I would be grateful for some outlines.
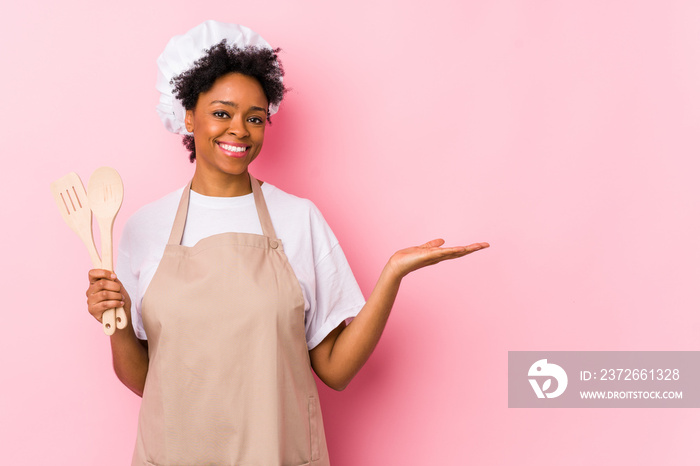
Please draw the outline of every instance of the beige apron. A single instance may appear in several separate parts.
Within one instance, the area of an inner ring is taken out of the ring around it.
[[[149,366],[139,417],[137,438],[132,465],[184,466],[227,465],[288,466],[329,464],[317,391],[311,368],[305,337],[304,302],[300,285],[275,234],[261,189],[257,181],[251,177],[252,190],[263,234],[223,233],[204,238],[191,248],[180,245],[187,215],[191,182],[184,189],[169,240],[162,259],[142,301],[142,315],[149,346]]]

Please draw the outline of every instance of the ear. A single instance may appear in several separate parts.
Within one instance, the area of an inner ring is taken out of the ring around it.
[[[194,130],[194,110],[186,110],[185,119],[185,125],[188,132],[192,133]]]

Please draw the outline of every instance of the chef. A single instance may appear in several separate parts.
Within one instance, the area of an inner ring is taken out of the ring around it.
[[[396,252],[387,263],[366,303],[336,238],[315,205],[252,176],[247,167],[262,151],[265,129],[284,96],[283,71],[275,49],[254,31],[239,25],[207,21],[184,34],[172,38],[158,60],[159,115],[167,129],[181,135],[195,169],[191,180],[183,187],[138,210],[127,222],[122,233],[115,273],[100,269],[89,270],[88,311],[100,322],[103,311],[120,306],[131,309],[128,326],[110,336],[114,368],[119,379],[142,398],[132,465],[329,465],[318,395],[311,369],[326,385],[341,391],[366,362],[381,336],[403,277],[414,270],[488,247],[488,242],[447,248],[440,239]]]

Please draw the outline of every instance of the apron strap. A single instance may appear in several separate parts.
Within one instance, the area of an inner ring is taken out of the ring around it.
[[[190,180],[183,190],[174,222],[168,242],[168,245],[180,245],[183,236],[185,223],[187,216],[189,201],[189,196],[192,180]]]
[[[275,239],[277,238],[271,219],[259,182],[249,174],[252,189],[259,220],[261,224],[263,235],[271,239]]]
[[[174,222],[168,242],[169,245],[180,245],[182,240],[185,225],[187,217],[192,180],[190,180],[183,191]],[[258,181],[249,174],[250,182],[259,219],[263,231],[263,235],[271,239],[276,239],[277,237],[274,230],[267,206]]]

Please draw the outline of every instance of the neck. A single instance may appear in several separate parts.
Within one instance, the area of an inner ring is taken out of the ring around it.
[[[247,171],[239,175],[225,174],[216,174],[219,176],[212,176],[206,175],[200,170],[195,169],[195,172],[192,181],[191,189],[197,193],[207,196],[218,197],[233,197],[246,195],[252,192],[249,175]]]

